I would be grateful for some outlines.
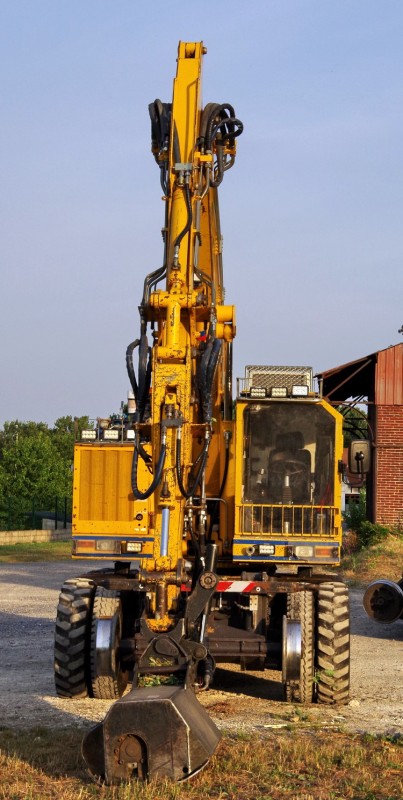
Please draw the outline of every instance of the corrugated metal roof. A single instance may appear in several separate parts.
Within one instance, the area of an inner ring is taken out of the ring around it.
[[[333,402],[341,401],[361,395],[368,396],[369,400],[379,405],[403,405],[403,343],[395,345],[323,372],[316,376],[323,381],[323,394]]]

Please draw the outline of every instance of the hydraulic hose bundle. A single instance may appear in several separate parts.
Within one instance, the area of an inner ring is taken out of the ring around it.
[[[215,164],[209,164],[200,174],[200,181],[197,189],[191,185],[191,171],[182,171],[181,155],[176,124],[172,132],[172,105],[157,99],[148,106],[151,123],[151,148],[160,170],[160,179],[165,198],[170,196],[170,168],[175,170],[177,178],[177,184],[183,191],[187,214],[186,221],[173,243],[174,254],[173,269],[178,267],[180,245],[186,235],[191,231],[193,219],[192,197],[195,191],[203,197],[210,187],[215,188],[222,182],[224,173],[234,162],[234,154],[230,152],[234,147],[235,139],[243,132],[243,124],[236,116],[233,106],[228,103],[208,103],[201,113],[199,138],[195,146],[204,154],[215,153]],[[169,204],[166,208],[165,228],[163,233],[165,249],[163,266],[149,274],[145,280],[141,307],[142,331],[141,336],[129,345],[126,352],[126,366],[136,403],[136,422],[141,423],[150,418],[151,350],[148,346],[144,311],[148,305],[150,294],[167,274],[167,240]],[[210,429],[213,413],[213,385],[223,341],[215,337],[215,327],[212,321],[207,341],[200,348],[196,373],[196,385],[202,422]],[[193,496],[201,484],[205,472],[210,441],[210,432],[192,467],[188,486],[183,485],[181,431],[179,427],[176,444],[175,469],[180,492],[187,499]],[[166,454],[166,445],[164,436],[151,485],[144,493],[139,490],[137,482],[138,459],[139,455],[149,466],[152,460],[141,445],[140,436],[137,431],[132,464],[132,490],[137,499],[146,499],[157,489],[162,479]],[[216,287],[210,277],[195,265],[195,274],[210,288],[212,308],[215,306]],[[139,354],[137,380],[133,365],[133,352],[137,347]],[[228,466],[226,463],[224,483]],[[171,165],[170,158],[175,162]]]
[[[208,103],[204,108],[201,119],[200,132],[200,139],[199,143],[201,152],[206,153],[212,152],[214,144],[216,149],[216,162],[214,170],[214,175],[210,179],[210,186],[217,188],[222,182],[224,172],[232,166],[234,162],[234,156],[225,157],[224,150],[224,146],[233,147],[235,139],[243,132],[243,124],[235,115],[234,108],[229,104],[224,104]]]

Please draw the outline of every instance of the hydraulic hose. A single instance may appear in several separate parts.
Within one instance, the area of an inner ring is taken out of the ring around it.
[[[233,148],[235,138],[239,136],[243,130],[243,124],[235,115],[234,108],[229,103],[222,104],[208,103],[202,112],[200,128],[200,147],[203,152],[211,152],[215,142],[216,152],[216,161],[214,169],[214,175],[210,175],[209,186],[216,188],[220,185],[223,179],[224,172],[232,166],[234,162],[234,155],[224,155],[224,148],[226,144]]]
[[[150,351],[146,334],[142,334],[140,339],[139,352],[139,367],[138,390],[138,420],[142,422],[145,416],[145,412],[149,401],[149,392],[151,380],[151,372]]]
[[[137,339],[128,345],[126,352],[126,366],[130,383],[134,394],[135,401],[137,407],[138,397],[138,386],[134,370],[133,361],[133,351],[139,344],[141,340]]]
[[[153,285],[157,284],[160,280],[164,278],[166,273],[166,267],[165,265],[149,274],[146,278],[144,282],[143,296],[142,301],[142,306],[148,305],[150,290]]]
[[[139,500],[144,500],[149,498],[157,488],[161,481],[162,477],[166,454],[166,441],[163,439],[154,477],[151,484],[145,492],[141,492],[138,488],[137,478],[138,460],[139,451],[138,450],[138,442],[136,441],[133,454],[131,477],[131,484],[134,497]]]
[[[162,103],[158,98],[153,103],[149,104],[149,113],[151,121],[151,134],[152,148],[155,159],[160,169],[160,180],[162,189],[165,195],[168,189],[167,174],[167,161],[165,157],[161,158],[161,153],[168,153],[171,121],[172,104]]]
[[[192,222],[192,212],[190,190],[189,185],[185,184],[184,188],[186,205],[187,207],[187,221],[184,228],[178,235],[175,240],[174,245],[174,249],[179,248],[180,244],[184,237],[190,230]]]
[[[198,385],[202,411],[203,421],[207,423],[211,423],[212,413],[212,387],[216,368],[221,349],[222,342],[218,339],[214,339],[209,342],[203,355],[201,360],[198,378]]]
[[[229,454],[230,456],[229,447],[230,436],[227,432],[225,442],[226,447],[225,452],[225,457],[224,470],[222,479],[218,495],[219,498],[221,498],[223,494],[225,487],[227,479],[229,463]],[[211,539],[213,527],[215,523],[217,518],[217,514],[219,506],[219,502],[216,501],[210,516],[210,521],[208,535],[208,541],[212,540]]]
[[[190,489],[186,489],[182,480],[181,465],[181,436],[178,432],[176,447],[176,469],[178,485],[182,495],[187,499],[194,496],[203,474],[206,464],[208,455],[209,443],[209,439],[207,439],[200,454],[194,464],[193,469],[198,462],[199,464],[198,469],[193,481],[193,483]]]
[[[135,419],[139,419],[139,389],[134,370],[133,361],[133,352],[135,348],[139,346],[141,340],[137,339],[128,345],[126,352],[126,365],[129,378],[133,391],[136,404],[136,410]],[[144,392],[148,395],[151,378],[151,364],[149,359],[145,369]],[[138,452],[146,464],[149,465],[152,460],[151,456],[143,448],[139,442],[138,444]],[[144,407],[146,408],[147,399],[145,399]]]

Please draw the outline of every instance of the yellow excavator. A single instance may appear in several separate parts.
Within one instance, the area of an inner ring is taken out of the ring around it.
[[[201,67],[206,50],[202,42],[180,42],[171,104],[157,100],[150,105],[152,152],[159,170],[165,213],[162,231],[164,250],[162,266],[146,275],[139,310],[139,337],[127,347],[126,360],[131,389],[128,405],[119,416],[97,421],[81,433],[74,457],[73,556],[81,560],[99,558],[100,568],[65,582],[60,593],[55,632],[55,679],[58,696],[115,699],[104,721],[85,734],[82,752],[91,772],[109,783],[159,776],[179,781],[192,775],[208,761],[221,734],[196,697],[211,686],[217,664],[237,664],[244,670],[281,670],[285,700],[295,703],[347,703],[349,694],[349,592],[337,575],[341,546],[342,417],[314,389],[311,368],[249,364],[232,391],[232,350],[236,329],[235,307],[225,302],[218,190],[236,158],[236,146],[243,127],[230,102],[201,104]],[[242,274],[247,287],[247,264]]]

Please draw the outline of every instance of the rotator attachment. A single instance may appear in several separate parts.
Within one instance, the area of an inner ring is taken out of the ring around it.
[[[403,580],[398,583],[385,579],[372,582],[366,589],[363,600],[363,604],[366,612],[369,617],[380,623],[390,623],[394,622],[403,616]]]
[[[97,725],[86,734],[81,747],[84,759],[93,777],[99,777],[109,784],[115,784],[135,778],[142,780],[161,778],[179,781],[190,777],[204,766],[213,753],[220,739],[220,732],[192,691],[179,686],[163,685],[154,687],[136,688],[112,705],[103,722]]]

